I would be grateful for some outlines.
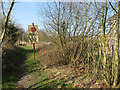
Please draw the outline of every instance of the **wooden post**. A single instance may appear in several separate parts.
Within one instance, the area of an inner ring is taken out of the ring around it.
[[[33,43],[33,51],[34,61],[35,59],[35,43]],[[34,23],[32,23],[33,28],[34,27]]]
[[[33,43],[33,49],[34,61],[35,59],[35,43]]]

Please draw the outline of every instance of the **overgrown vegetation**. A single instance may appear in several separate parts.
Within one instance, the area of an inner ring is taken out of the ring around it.
[[[57,50],[54,46],[55,45],[49,44],[51,45],[43,45],[42,49],[41,47],[39,52],[38,55],[39,53],[38,59],[39,61],[38,62],[42,65],[46,65],[46,67],[53,66],[57,66],[55,65],[59,66],[57,65],[63,65],[65,62],[62,57],[62,53]]]
[[[6,7],[7,10],[8,8],[8,11],[4,9],[6,8],[4,7],[6,3],[9,4],[6,2],[2,2],[1,0],[0,5],[0,36],[1,34],[0,39],[0,48],[2,48],[2,67],[1,65],[3,74],[2,76],[4,77],[2,78],[3,84],[3,88],[9,88],[10,85],[10,88],[15,88],[15,84],[18,79],[17,75],[18,77],[19,67],[18,69],[20,62],[21,64],[21,58],[22,60],[24,56],[21,53],[21,49],[17,49],[19,48],[16,46],[15,47],[16,42],[21,36],[22,32],[22,28],[16,24],[15,23],[15,22],[11,20],[10,15],[11,12],[14,4],[14,0],[12,0],[11,3],[9,2],[10,3],[10,7]]]
[[[65,72],[62,68],[59,73],[59,71],[54,71],[53,69],[49,70],[50,69],[46,70],[44,69],[47,68],[43,65],[46,65],[42,63],[38,63],[37,54],[39,52],[34,53],[36,54],[36,59],[34,62],[33,57],[32,47],[30,46],[20,46],[19,49],[20,52],[19,53],[20,56],[18,56],[18,53],[17,55],[18,57],[22,57],[23,55],[24,59],[22,58],[17,59],[16,61],[18,62],[19,59],[21,59],[23,64],[22,70],[23,68],[24,70],[23,69],[25,76],[24,74],[24,78],[23,81],[17,83],[18,86],[15,85],[14,81],[20,79],[17,75],[11,75],[9,74],[10,72],[8,74],[15,79],[11,79],[11,78],[6,76],[4,80],[5,84],[3,84],[3,88],[13,88],[17,87],[18,88],[22,88],[19,86],[23,84],[24,88],[28,89],[32,89],[35,88],[33,89],[48,88],[70,88],[72,87],[72,83],[70,83],[71,79],[72,78],[69,78],[63,79],[63,77],[65,73]],[[7,80],[9,79],[11,83],[10,84]],[[14,70],[14,68],[10,68],[13,70]],[[61,76],[62,72],[64,72],[63,75],[62,74]],[[17,70],[19,71],[20,74],[20,72],[19,70],[20,68]],[[18,73],[18,72],[14,72],[14,73]],[[16,57],[15,55],[14,59]],[[22,61],[25,60],[25,62]],[[66,72],[69,73],[71,72]],[[53,78],[56,77],[58,78]],[[20,63],[19,64],[20,66]],[[60,77],[57,77],[58,76]]]
[[[2,56],[3,60],[2,71],[2,77],[3,75],[2,80],[2,84],[3,84],[2,88],[6,89],[7,88],[15,88],[16,86],[15,85],[19,78],[20,66],[23,62],[25,58],[27,53],[26,52],[23,48],[17,47],[12,48],[14,47],[9,45],[5,48],[2,49],[6,52],[3,52],[3,58]],[[5,53],[7,54],[4,54]]]
[[[44,31],[39,31],[40,41],[44,43],[44,47],[37,48],[38,56],[36,56],[36,61],[33,61],[32,48],[27,46],[23,46],[18,50],[15,45],[16,41],[21,38],[22,34],[22,28],[18,27],[9,19],[10,13],[14,4],[14,0],[13,0],[10,7],[11,7],[7,13],[7,16],[4,14],[3,3],[1,3],[2,13],[0,13],[2,22],[0,22],[2,24],[0,29],[2,30],[1,38],[3,49],[3,75],[5,75],[3,82],[3,87],[15,87],[14,85],[17,79],[18,68],[16,68],[16,65],[19,65],[21,59],[25,56],[27,56],[25,63],[24,61],[24,66],[29,74],[28,78],[24,78],[28,82],[21,82],[28,83],[25,87],[29,89],[33,88],[37,89],[42,88],[62,88],[73,87],[73,80],[76,88],[77,87],[76,82],[76,78],[77,76],[78,82],[82,83],[80,87],[91,87],[92,83],[96,84],[102,83],[101,89],[103,85],[103,87],[112,88],[120,88],[120,74],[119,70],[120,70],[119,64],[120,60],[120,42],[119,44],[120,38],[119,24],[120,16],[120,1],[116,2],[106,2],[108,1],[102,2],[57,2],[50,4],[47,8],[42,10],[43,17],[43,21],[46,32]],[[69,76],[65,77],[63,72],[67,72],[71,68],[76,72],[71,72],[72,74],[68,73]],[[59,67],[67,67],[63,69],[59,69],[59,72],[56,72]],[[75,74],[71,79],[70,75]],[[15,54],[15,57],[11,56],[11,54]],[[47,44],[46,42],[51,42]],[[18,56],[20,58],[17,58],[17,54]],[[14,70],[15,72],[10,71]],[[6,72],[9,70],[10,72]],[[7,76],[10,75],[10,77]],[[57,80],[56,78],[57,75]]]
[[[12,53],[13,55],[16,51],[17,54],[15,43],[16,45],[16,42],[19,38],[21,34],[22,29],[19,28],[12,23],[11,22],[8,26],[4,39],[2,43],[2,64],[5,69],[8,64],[8,67],[10,63],[14,63],[15,62],[11,60],[15,60],[12,58]],[[4,72],[4,69],[3,70]]]
[[[115,2],[113,3],[105,1],[107,2],[68,2],[62,3],[64,2],[53,3],[52,5],[48,4],[48,8],[47,9],[43,9],[43,21],[45,28],[50,36],[51,36],[55,46],[54,46],[62,55],[62,60],[66,63],[64,64],[72,63],[72,65],[74,65],[79,68],[81,66],[87,70],[89,75],[94,74],[93,76],[94,76],[96,80],[100,80],[104,83],[105,87],[113,88],[118,87],[120,86],[118,78],[119,74],[118,72],[119,70],[119,39],[119,18],[120,12],[119,10],[120,6],[120,2]],[[111,16],[111,12],[113,13]]]

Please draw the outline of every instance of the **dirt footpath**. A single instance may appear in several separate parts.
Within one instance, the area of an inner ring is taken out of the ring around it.
[[[44,82],[47,82],[48,84],[48,82],[57,80],[59,82],[54,83],[54,85],[51,84],[51,86],[54,86],[56,88],[62,88],[62,87],[71,85],[73,89],[74,88],[101,88],[101,87],[100,83],[96,83],[96,81],[95,81],[93,76],[89,77],[88,76],[87,74],[83,75],[79,74],[83,72],[82,71],[79,73],[78,74],[77,70],[71,70],[73,69],[67,66],[60,66],[58,67],[54,67],[50,68],[46,67],[45,69],[45,67],[41,69],[40,73],[36,72],[38,73],[28,74],[27,74],[20,78],[20,79],[17,83],[17,87],[15,88],[36,88],[40,85],[37,86],[38,82],[44,83],[41,85],[40,83],[41,88],[43,84],[43,87],[46,83]],[[64,85],[60,85],[62,80],[63,82],[64,80]],[[47,77],[43,82],[41,81],[46,77]],[[55,85],[56,84],[58,85]]]

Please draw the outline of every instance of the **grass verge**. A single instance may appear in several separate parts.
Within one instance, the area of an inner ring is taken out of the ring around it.
[[[42,70],[43,67],[37,62],[38,58],[38,52],[35,52],[36,58],[34,62],[33,57],[33,51],[32,47],[24,45],[25,46],[22,46],[18,47],[17,52],[15,52],[12,58],[13,59],[12,62],[9,63],[9,65],[7,65],[7,69],[4,71],[3,76],[3,89],[10,88],[16,88],[16,83],[19,79],[20,64],[21,66],[21,63],[26,70],[24,71],[26,71],[26,75],[25,75],[26,77],[30,76],[29,80],[28,78],[23,78],[26,79],[26,82],[22,82],[25,86],[25,83],[27,83],[25,87],[25,88],[30,89],[35,88],[33,89],[48,88],[72,88],[72,84],[65,84],[65,80],[64,79],[60,80],[58,80],[54,78],[49,78],[51,72],[48,70]],[[68,79],[67,81],[69,81]]]
[[[15,88],[16,81],[18,80],[19,72],[20,68],[19,68],[21,64],[21,62],[22,64],[25,59],[26,59],[27,53],[27,51],[22,47],[18,47],[15,52],[11,53],[12,58],[11,58],[7,61],[9,61],[9,65],[8,63],[6,67],[8,68],[4,69],[2,70],[4,70],[2,76],[2,87],[3,89],[8,88]],[[26,47],[27,49],[27,46],[23,46]]]

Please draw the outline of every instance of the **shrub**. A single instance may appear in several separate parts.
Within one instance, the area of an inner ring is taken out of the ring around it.
[[[63,57],[61,52],[57,49],[55,48],[53,44],[49,44],[51,45],[44,45],[40,50],[38,54],[39,54],[38,59],[39,57],[39,62],[43,65],[51,66],[52,65],[59,65],[64,64],[64,61],[62,57]]]

